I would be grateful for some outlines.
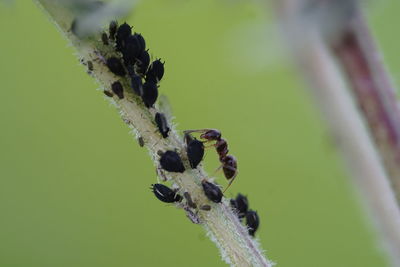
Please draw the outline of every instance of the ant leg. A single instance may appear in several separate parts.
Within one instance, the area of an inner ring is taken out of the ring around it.
[[[224,165],[222,164],[214,171],[214,175],[216,173],[224,167]]]
[[[204,147],[206,149],[214,147],[216,147],[216,144],[211,144]],[[203,143],[207,143],[212,141],[214,140],[206,140],[208,141],[203,141]]]
[[[193,130],[184,130],[183,132],[184,134],[197,133],[204,133],[208,131],[209,130],[211,129],[195,129]]]
[[[223,194],[224,194],[231,185],[232,183],[235,179],[238,173],[237,169],[234,175],[230,180],[227,187],[224,189]]]

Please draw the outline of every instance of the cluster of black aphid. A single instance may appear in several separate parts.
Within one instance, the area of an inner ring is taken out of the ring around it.
[[[160,163],[161,169],[169,172],[173,172],[182,173],[186,170],[179,154],[175,151],[168,150],[168,151],[159,153],[160,157]],[[208,199],[216,203],[220,203],[222,199],[223,194],[219,186],[205,180],[203,180],[202,185],[204,192]],[[187,152],[189,160],[193,156],[190,151],[187,146]],[[204,151],[201,152],[204,153]]]
[[[239,218],[241,220],[246,217],[246,224],[248,228],[249,234],[253,237],[259,226],[259,218],[257,212],[249,209],[249,205],[247,197],[239,193],[235,199],[231,199],[230,202],[231,207],[236,211]]]
[[[152,108],[157,100],[159,83],[164,74],[164,64],[159,58],[150,63],[150,56],[146,47],[145,40],[141,34],[132,33],[132,27],[126,23],[118,26],[117,22],[112,21],[109,26],[109,33],[101,33],[101,42],[106,46],[112,45],[116,55],[101,59],[109,70],[117,76],[129,79],[130,89],[133,93],[140,97],[147,108]],[[237,175],[237,162],[234,156],[228,155],[228,145],[226,140],[222,138],[220,131],[215,129],[202,129],[185,131],[184,139],[186,146],[186,154],[191,168],[196,169],[204,157],[204,143],[215,141],[214,146],[218,154],[222,169],[227,180],[230,180],[228,187]],[[186,211],[189,218],[195,223],[200,223],[197,214],[198,210],[209,211],[212,206],[205,204],[198,205],[188,192],[183,192],[183,197],[179,193],[180,189],[172,189],[162,184],[152,184],[151,189],[156,197],[161,201],[167,203],[177,203]],[[236,199],[231,199],[231,205],[238,213],[240,219],[246,218],[246,222],[250,235],[254,236],[259,224],[259,219],[256,212],[248,209],[247,198],[239,194]],[[181,173],[185,172],[185,167],[180,156],[176,151],[169,150],[164,152],[158,152],[160,167],[163,171]],[[204,194],[209,200],[215,203],[221,203],[223,193],[218,185],[205,179],[201,182]],[[170,130],[166,116],[162,113],[156,112],[154,120],[162,137],[167,139]],[[117,80],[111,84],[111,91],[104,91],[105,95],[111,97],[116,96],[120,99],[124,99],[124,86]],[[191,135],[196,132],[201,133],[200,138],[205,141],[200,141]],[[93,70],[93,63],[89,60],[87,64],[89,73]],[[74,34],[77,22],[75,19],[71,26],[71,30]],[[144,145],[144,138],[138,137],[140,146]]]
[[[130,87],[135,94],[141,97],[145,106],[149,108],[155,104],[158,96],[158,85],[164,74],[164,63],[159,59],[154,60],[150,65],[150,56],[148,50],[146,50],[146,42],[142,35],[138,33],[132,33],[132,27],[126,23],[119,26],[115,21],[110,23],[109,30],[109,35],[103,33],[101,37],[103,44],[106,45],[115,44],[115,49],[122,57],[113,56],[106,59],[106,64],[110,71],[118,76],[125,77],[128,75],[130,80]]]
[[[104,58],[104,62],[110,71],[117,76],[129,79],[130,90],[135,94],[140,97],[147,108],[152,108],[158,97],[158,93],[159,83],[164,75],[164,63],[159,58],[150,63],[150,57],[145,40],[141,34],[137,33],[132,33],[132,28],[129,24],[125,23],[119,26],[116,21],[112,21],[109,26],[109,30],[108,34],[104,32],[101,35],[101,41],[106,46],[112,46],[115,51],[115,55]],[[165,115],[161,113],[156,113],[154,120],[163,138],[167,138],[170,131]],[[117,80],[111,84],[111,91],[105,90],[104,94],[109,97],[116,95],[119,99],[124,99],[124,88],[121,82]],[[76,34],[75,28],[77,27],[78,20],[74,20],[71,26],[71,31]],[[88,70],[90,73],[93,69],[92,61],[88,61]]]
[[[237,174],[237,162],[235,158],[227,153],[229,153],[227,141],[223,139],[220,131],[215,129],[201,129],[199,130],[190,130],[184,131],[184,138],[186,146],[186,154],[191,168],[195,169],[201,162],[204,156],[204,143],[215,141],[213,145],[215,147],[218,154],[225,177],[230,181],[229,186]],[[240,212],[238,214],[240,218],[246,217],[246,222],[249,229],[249,233],[253,236],[258,227],[258,216],[256,212],[248,210],[247,199],[240,194],[236,200],[231,200],[231,204]],[[161,169],[168,172],[174,172],[181,173],[185,172],[185,167],[181,158],[178,152],[170,150],[163,152],[159,152]],[[211,202],[219,203],[222,201],[223,193],[218,185],[215,184],[204,179],[202,182],[202,187],[205,195]],[[186,206],[195,209],[197,208],[196,202],[195,204],[186,191],[183,196],[186,200]],[[193,133],[201,133],[200,138],[205,141],[200,141],[191,135]],[[201,209],[206,210],[211,209],[211,206],[207,205],[207,209],[203,205]],[[171,196],[170,201],[175,202],[180,202],[182,198],[181,196],[178,201],[171,201],[174,199]],[[160,196],[153,190],[159,200]],[[160,133],[163,129],[159,127]],[[174,192],[171,188],[169,192]]]

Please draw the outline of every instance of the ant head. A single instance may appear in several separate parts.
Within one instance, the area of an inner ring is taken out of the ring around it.
[[[208,140],[219,140],[221,137],[221,132],[219,130],[213,129],[211,129],[209,130],[204,133],[200,135],[200,138]]]

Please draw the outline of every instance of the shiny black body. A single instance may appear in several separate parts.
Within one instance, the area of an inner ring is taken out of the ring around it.
[[[178,153],[174,151],[166,151],[165,153],[161,154],[160,160],[160,164],[162,168],[163,169],[170,172],[174,172],[183,173],[185,170],[184,166],[180,157]]]
[[[159,130],[159,131],[163,138],[167,138],[169,133],[170,129],[168,126],[168,123],[166,118],[164,114],[162,113],[156,113],[155,117],[155,121]]]
[[[137,58],[136,67],[136,72],[143,77],[145,76],[150,63],[150,56],[148,52],[149,51],[144,50],[142,51],[141,51]],[[149,80],[145,79],[147,80],[145,81],[151,81]]]
[[[208,182],[204,180],[202,183],[203,189],[205,194],[209,200],[216,203],[221,203],[223,194],[220,188],[216,185],[212,183]]]
[[[160,59],[156,59],[158,60],[153,61],[150,66],[147,72],[146,76],[146,80],[150,80],[157,83],[161,80],[164,74],[164,63],[162,63]]]
[[[252,236],[254,236],[259,226],[259,217],[256,211],[250,210],[246,213],[246,224],[248,228],[249,234]]]
[[[247,197],[239,193],[236,198],[237,199],[232,199],[230,200],[231,206],[237,210],[239,218],[244,218],[248,210],[249,205],[248,202]]]
[[[133,35],[129,35],[125,40],[124,47],[122,48],[122,52],[125,64],[134,64],[139,56],[143,50],[142,50],[140,42],[137,37],[137,34]]]
[[[118,81],[117,81],[112,84],[111,88],[113,92],[113,93],[117,95],[119,99],[123,99],[124,97],[123,87],[122,86],[120,82]]]
[[[143,85],[143,92],[142,99],[146,107],[152,107],[156,101],[158,96],[158,89],[157,85],[153,82],[149,81],[146,81]]]
[[[122,76],[122,77],[125,76],[126,72],[124,68],[124,67],[119,59],[115,57],[110,57],[109,59],[108,57],[106,64],[110,71],[114,73],[115,75]]]
[[[123,51],[125,47],[125,42],[128,37],[131,36],[132,32],[131,26],[126,23],[123,24],[118,27],[118,29],[116,35],[116,50],[122,52],[124,52]]]
[[[135,74],[134,73],[131,77],[131,87],[136,95],[141,96],[143,95],[143,87],[142,78],[139,76]]]
[[[174,191],[168,187],[162,184],[153,184],[151,188],[153,190],[152,191],[159,200],[163,202],[169,203],[178,202],[182,201],[182,196],[181,196]]]
[[[190,165],[193,169],[197,168],[197,167],[202,160],[204,155],[204,146],[203,142],[191,137],[189,133],[185,135],[186,145],[186,150]]]

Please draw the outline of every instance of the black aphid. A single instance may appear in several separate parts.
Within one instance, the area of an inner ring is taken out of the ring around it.
[[[162,63],[160,59],[156,59],[158,60],[153,61],[149,67],[149,68],[146,75],[146,80],[150,80],[155,82],[158,83],[162,78],[164,74],[164,63]]]
[[[143,147],[145,143],[143,137],[140,136],[137,140],[140,147]]]
[[[181,196],[168,187],[162,184],[153,184],[151,188],[156,197],[161,201],[168,203],[179,202],[182,200],[182,196]]]
[[[88,69],[89,72],[93,71],[94,67],[92,61],[87,61],[87,65]]]
[[[142,52],[141,46],[140,42],[137,37],[136,34],[135,35],[131,35],[126,38],[124,44],[124,48],[123,46],[122,52],[125,64],[134,64],[139,56]]]
[[[142,76],[144,77],[145,76],[150,63],[150,56],[148,52],[149,51],[143,50],[139,55],[137,59],[136,66],[136,72]]]
[[[189,134],[185,134],[186,146],[186,150],[190,165],[193,169],[197,168],[198,164],[202,161],[204,154],[204,143],[194,138]]]
[[[126,72],[121,62],[118,58],[114,57],[110,57],[109,59],[108,57],[106,64],[110,71],[114,73],[116,75],[121,76],[125,76]]]
[[[136,95],[141,96],[143,95],[143,87],[142,78],[139,76],[135,74],[134,73],[131,77],[131,87]]]
[[[160,160],[160,164],[162,168],[163,169],[170,172],[176,172],[183,173],[185,170],[184,166],[180,157],[178,153],[174,151],[167,151],[161,155]]]
[[[125,42],[128,37],[131,36],[132,32],[131,26],[129,24],[125,23],[118,27],[118,29],[116,33],[116,49],[122,53],[125,46]]]
[[[164,138],[168,137],[168,132],[169,134],[170,128],[168,127],[168,123],[166,118],[164,114],[160,113],[156,113],[155,117],[155,121],[159,130],[159,131],[163,137]]]
[[[216,185],[207,181],[203,180],[202,184],[204,192],[208,199],[212,201],[212,202],[219,203],[221,202],[223,194],[220,188]]]
[[[117,95],[119,99],[123,99],[124,97],[123,87],[119,81],[117,81],[113,83],[111,87],[113,92],[113,93]]]
[[[246,224],[248,228],[249,234],[252,236],[254,236],[259,226],[259,218],[257,212],[252,210],[249,210],[246,214]]]
[[[197,204],[193,202],[193,201],[189,193],[187,192],[186,192],[182,195],[184,196],[189,207],[194,208],[192,209],[196,209],[197,208]]]
[[[113,93],[109,92],[111,91],[106,91],[106,90],[102,92],[108,97],[113,97]]]
[[[101,38],[104,45],[109,45],[109,41],[108,37],[106,33],[102,33]]]
[[[141,51],[144,51],[146,49],[146,45],[145,40],[141,34],[135,33],[134,36],[136,36],[137,40],[138,40],[140,45]]]
[[[115,39],[115,37],[117,31],[118,25],[117,21],[111,21],[109,27],[109,37],[112,41],[113,40]]]
[[[143,92],[142,99],[146,107],[152,107],[156,101],[158,96],[158,89],[157,85],[153,82],[146,81],[143,85]]]
[[[239,193],[235,199],[236,205],[235,209],[236,208],[238,212],[239,218],[241,218],[245,217],[246,213],[248,210],[249,205],[248,202],[247,197]]]

